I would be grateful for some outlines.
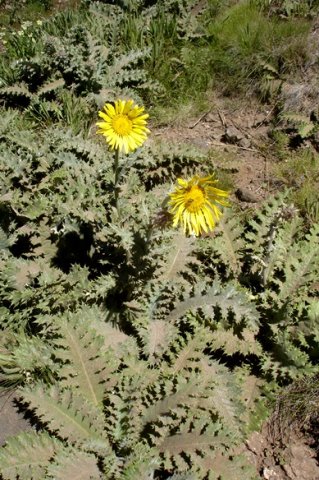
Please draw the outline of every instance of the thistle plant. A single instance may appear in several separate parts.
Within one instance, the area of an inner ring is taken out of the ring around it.
[[[76,137],[56,127],[44,139],[27,131],[21,139],[21,128],[14,128],[18,115],[7,111],[0,121],[3,132],[10,132],[10,139],[2,141],[3,165],[0,176],[1,188],[10,194],[2,197],[1,206],[4,220],[0,229],[1,304],[0,383],[17,387],[17,395],[39,421],[40,429],[11,438],[0,452],[0,474],[4,480],[68,480],[72,478],[116,480],[151,478],[159,480],[175,475],[193,475],[197,478],[252,480],[256,476],[248,470],[245,460],[235,455],[249,428],[258,421],[254,401],[266,381],[295,378],[305,372],[315,373],[318,348],[316,287],[319,259],[318,226],[307,230],[297,211],[286,205],[283,197],[271,200],[248,222],[229,208],[221,218],[221,207],[228,205],[228,193],[216,187],[216,179],[203,173],[204,158],[193,154],[189,146],[184,151],[153,143],[131,152],[124,166],[130,165],[129,175],[121,176],[121,215],[114,215],[114,191],[104,186],[113,182],[113,168],[119,177],[119,167],[111,152],[93,138]],[[154,219],[165,196],[168,225],[181,227],[181,231],[156,228]],[[110,147],[117,156],[125,144],[120,134]],[[177,179],[175,191],[168,194],[170,183]],[[201,235],[215,227],[214,236]],[[112,131],[113,117],[105,113]],[[147,137],[145,122],[139,128]]]
[[[175,56],[175,47],[191,42],[183,51],[183,64],[171,64],[165,83],[179,90],[190,78],[186,68],[202,82],[200,68],[207,77],[208,70],[188,59],[204,32],[188,21],[201,2],[182,0],[87,2],[77,12],[60,14],[36,27],[35,42],[25,33],[7,42],[6,53],[0,67],[0,157],[0,388],[14,387],[16,400],[31,412],[37,428],[7,440],[0,450],[0,477],[4,480],[125,480],[167,479],[254,480],[257,474],[238,453],[248,431],[261,422],[260,405],[255,408],[255,399],[262,403],[263,388],[318,371],[319,333],[318,295],[319,225],[309,226],[283,195],[270,200],[248,218],[227,207],[229,193],[217,184],[210,156],[191,147],[152,141],[146,146],[148,114],[131,99],[137,94],[151,99],[161,86],[146,75],[152,54],[161,68],[165,64],[157,54],[180,37],[166,57]],[[130,51],[120,32],[134,24],[140,41]],[[102,104],[97,127],[105,142],[89,135],[93,120]],[[235,23],[222,22],[231,34]],[[168,80],[180,72],[177,82]],[[230,14],[237,15],[237,5]]]

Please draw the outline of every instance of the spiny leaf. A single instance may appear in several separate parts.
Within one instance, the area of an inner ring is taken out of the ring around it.
[[[193,335],[188,334],[183,338],[182,336],[178,336],[170,346],[170,349],[165,352],[169,362],[170,366],[168,370],[169,373],[175,375],[184,372],[184,373],[194,371],[198,368],[199,362],[202,358],[204,349],[210,343],[211,333],[207,328],[197,328]]]
[[[244,455],[240,455],[236,452],[231,454],[227,453],[218,453],[215,456],[203,458],[201,464],[204,469],[210,471],[210,480],[256,480],[256,472],[254,467],[248,463]]]
[[[97,319],[92,321],[92,326],[97,333],[103,338],[103,344],[106,351],[110,348],[116,352],[121,345],[121,344],[127,341],[130,337],[118,328],[110,323],[101,322]],[[104,349],[102,348],[100,351]]]
[[[97,406],[101,405],[113,368],[117,368],[117,363],[112,360],[111,356],[103,358],[99,353],[103,345],[103,338],[96,335],[94,331],[90,326],[90,319],[88,311],[70,314],[65,318],[52,318],[52,322],[56,322],[56,329],[60,336],[54,340],[54,344],[58,347],[55,353],[56,357],[65,362],[60,370],[59,375],[62,380],[61,385],[67,386],[72,385],[78,388],[81,394],[85,396],[91,403]],[[86,316],[87,322],[83,321],[82,315]]]
[[[65,83],[64,79],[60,78],[60,79],[49,81],[51,82],[46,83],[40,87],[37,91],[37,95],[39,96],[44,95],[49,92],[51,92],[58,89],[63,87]]]
[[[256,330],[258,325],[258,314],[254,305],[249,302],[247,297],[241,292],[237,291],[233,285],[229,284],[223,286],[216,280],[210,288],[205,293],[195,295],[184,301],[180,302],[170,314],[166,317],[165,321],[176,321],[190,311],[194,312],[200,308],[203,311],[204,315],[213,320],[215,316],[214,309],[217,305],[226,318],[227,314],[230,310],[238,323],[243,317],[253,330]]]
[[[146,410],[142,418],[143,424],[145,424],[156,421],[160,415],[168,414],[171,411],[181,405],[195,406],[197,405],[201,406],[201,395],[197,395],[197,391],[203,391],[203,380],[199,381],[195,376],[185,382],[181,383],[174,387],[174,391],[170,394],[166,392],[165,398],[158,401],[153,404],[148,408]]]
[[[274,237],[263,258],[265,265],[263,272],[263,283],[265,287],[268,282],[272,281],[276,278],[276,274],[288,261],[297,238],[301,228],[302,228],[302,222],[299,217],[295,217],[288,222],[284,223],[280,229]]]
[[[161,267],[161,278],[167,280],[171,280],[175,278],[180,272],[186,269],[187,263],[196,262],[195,257],[192,257],[191,254],[194,247],[194,239],[186,236],[180,233],[176,233],[173,238],[173,242],[170,246],[170,251],[168,255],[165,259],[165,263]]]
[[[299,126],[298,131],[298,132],[302,139],[309,137],[314,130],[315,128],[315,124],[311,122],[307,122],[309,123],[304,123]]]
[[[145,353],[149,358],[151,362],[155,361],[156,362],[160,357],[162,353],[168,346],[171,340],[176,332],[176,328],[170,323],[163,320],[157,319],[159,320],[150,320],[148,325],[145,320],[146,326],[142,322],[142,327],[135,327],[138,329],[138,333],[143,343],[143,349]]]
[[[202,434],[195,432],[187,433],[178,434],[166,437],[162,443],[157,447],[161,453],[165,453],[170,455],[175,456],[182,453],[186,453],[200,451],[198,452],[208,451],[213,448],[217,444],[219,444],[220,440],[216,435],[212,434]]]
[[[160,463],[158,457],[156,450],[149,447],[143,442],[139,442],[134,445],[134,452],[126,459],[123,470],[121,474],[120,478],[124,480],[148,480],[154,476],[154,471],[158,469]]]
[[[211,361],[207,362],[207,360],[203,358],[202,365],[205,374],[212,378],[215,385],[210,394],[210,400],[221,418],[223,418],[225,422],[232,430],[234,436],[240,436],[240,417],[242,410],[242,405],[239,400],[240,392],[238,385],[236,384],[234,376],[228,371],[226,367],[215,361]]]
[[[4,480],[15,480],[18,478],[22,480],[44,480],[46,469],[51,459],[58,450],[62,448],[62,444],[47,433],[24,432],[17,436],[13,437],[8,440],[4,448],[0,449],[0,472]]]
[[[209,343],[211,348],[216,350],[221,349],[228,355],[232,355],[238,353],[242,353],[243,355],[254,354],[260,355],[262,351],[260,344],[257,341],[254,332],[247,328],[243,328],[239,334],[235,334],[232,330],[228,330],[218,329],[213,332]]]
[[[22,84],[18,84],[20,85],[15,85],[1,88],[0,91],[0,97],[4,97],[8,96],[25,97],[25,99],[30,100],[32,97],[32,95],[26,86]]]
[[[242,233],[242,226],[238,220],[238,215],[231,212],[227,211],[223,216],[216,229],[217,236],[212,241],[212,248],[217,251],[223,262],[230,267],[232,273],[238,275],[241,270],[242,262],[242,251],[245,245]]]
[[[301,289],[317,278],[318,269],[313,267],[319,264],[319,225],[314,225],[309,234],[307,234],[305,239],[297,244],[295,248],[293,248],[290,257],[286,261],[284,268],[284,273],[285,277],[284,281],[278,278],[274,281],[281,287],[278,296],[273,295],[280,303],[284,302],[289,298],[294,298]]]
[[[80,451],[70,451],[65,449],[65,450],[56,455],[53,463],[49,465],[47,472],[50,478],[57,480],[97,480],[103,478],[97,464],[98,459],[94,455]]]
[[[8,250],[9,246],[10,246],[10,242],[7,236],[1,227],[0,228],[0,250]]]
[[[83,445],[91,439],[100,440],[108,450],[108,444],[104,432],[104,418],[100,411],[91,404],[87,403],[84,398],[69,390],[62,391],[56,386],[47,388],[40,384],[31,388],[26,387],[20,390],[21,395],[24,401],[30,404],[30,408],[35,410],[38,417],[49,426],[50,430],[58,432],[59,436],[74,444]]]

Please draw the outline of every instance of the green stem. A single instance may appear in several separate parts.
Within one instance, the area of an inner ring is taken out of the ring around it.
[[[119,194],[118,183],[120,170],[119,169],[119,149],[115,149],[114,160],[114,181],[115,201],[115,206],[117,210],[118,204],[118,192]]]

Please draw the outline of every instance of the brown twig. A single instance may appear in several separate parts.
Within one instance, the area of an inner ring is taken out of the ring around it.
[[[232,144],[228,144],[221,142],[212,142],[211,144],[215,146],[231,147],[247,151],[251,151],[252,152],[257,153],[260,155],[264,156],[259,150],[246,147],[243,147],[238,145]]]
[[[217,109],[218,115],[222,124],[224,128],[227,128],[227,124],[226,119],[223,113],[218,110]]]
[[[267,120],[273,112],[276,106],[276,105],[271,108],[271,109],[267,114],[262,121],[257,123],[254,127],[256,130],[262,126],[262,125],[266,123]]]
[[[211,109],[209,109],[209,110],[200,116],[198,120],[196,120],[196,122],[188,127],[190,129],[194,128],[196,126],[205,118],[208,113],[210,113]]]
[[[161,130],[154,133],[153,134],[153,135],[158,136],[163,134],[170,129],[170,126],[166,127],[161,129]]]
[[[253,139],[254,139],[253,135],[251,134],[233,120],[231,118],[231,121],[234,126],[235,127],[245,135]]]

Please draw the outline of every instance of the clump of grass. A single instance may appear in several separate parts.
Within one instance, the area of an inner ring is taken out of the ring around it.
[[[265,73],[264,64],[270,64],[277,70],[280,75],[294,71],[304,62],[307,55],[306,39],[311,25],[304,19],[292,19],[285,21],[276,17],[268,17],[251,1],[242,2],[222,11],[215,19],[206,21],[205,30],[205,36],[196,44],[191,44],[183,49],[182,56],[189,81],[196,79],[196,86],[202,88],[205,84],[222,85],[222,89],[225,94],[236,94],[256,90],[259,81]]]
[[[77,97],[72,91],[63,90],[57,97],[57,99],[53,101],[39,100],[34,102],[27,110],[25,114],[26,119],[30,120],[36,125],[43,128],[58,122],[62,127],[65,126],[70,128],[73,132],[76,135],[80,133],[84,136],[88,135],[91,126],[96,118],[96,109],[94,105],[82,97]]]
[[[312,377],[308,376],[299,381],[295,382],[284,390],[278,398],[276,404],[275,409],[270,422],[270,426],[275,437],[285,440],[289,435],[292,430],[297,431],[303,430],[309,432],[315,439],[315,434],[311,431],[319,422],[319,374]]]
[[[196,110],[196,103],[201,102],[206,92],[215,89],[225,95],[232,96],[250,94],[262,95],[262,84],[269,74],[270,68],[275,74],[275,80],[280,80],[297,71],[307,58],[307,39],[312,23],[306,18],[294,18],[284,19],[278,16],[269,16],[254,2],[247,0],[239,2],[210,0],[205,10],[189,24],[172,12],[165,12],[160,8],[150,21],[141,25],[138,16],[124,17],[122,30],[122,42],[129,48],[140,48],[149,47],[151,51],[148,66],[149,74],[164,87],[161,94],[151,101],[156,107],[170,104],[172,108],[177,108],[179,104],[193,104]]]
[[[287,187],[291,189],[290,198],[293,203],[305,214],[311,223],[319,221],[319,202],[317,193],[319,186],[319,155],[310,148],[291,151],[287,147],[283,149],[280,149],[279,154],[280,161],[275,168],[275,174]],[[284,148],[285,144],[282,138],[283,133],[279,138]]]
[[[210,110],[211,102],[207,95],[203,94],[200,98],[195,101],[192,99],[186,99],[185,101],[181,101],[177,104],[172,103],[165,105],[155,103],[154,107],[150,109],[152,117],[152,125],[158,127],[164,125],[174,124],[176,126],[187,126],[191,125],[193,119],[196,119],[202,112]]]

